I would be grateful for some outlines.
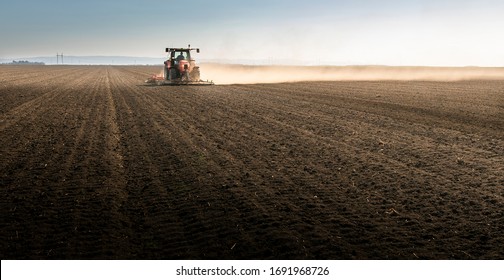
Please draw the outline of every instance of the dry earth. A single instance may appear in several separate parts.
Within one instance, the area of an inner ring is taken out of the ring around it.
[[[151,87],[142,85],[143,80],[158,69],[145,67],[69,66],[1,66],[0,71],[0,246],[2,259],[385,259],[504,259],[504,102],[504,80],[430,81],[338,81],[261,84],[239,84],[208,87]]]

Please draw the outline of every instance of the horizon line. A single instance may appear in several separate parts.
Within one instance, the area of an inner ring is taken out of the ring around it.
[[[314,64],[304,60],[274,59],[269,58],[261,59],[218,59],[208,58],[199,60],[199,64],[215,64],[232,65],[255,66],[284,66],[293,67],[297,66],[314,67],[415,67],[438,68],[504,68],[504,65],[498,66],[464,65],[404,65],[386,64],[346,63],[330,62]],[[0,58],[0,65],[16,65],[11,62],[27,60],[31,63],[44,63],[44,65],[85,65],[89,66],[94,65],[127,66],[133,66],[137,65],[142,66],[154,66],[163,65],[163,61],[160,61],[159,64],[155,63],[113,63],[92,62],[74,63],[63,63],[65,64],[43,61],[29,61],[29,59],[48,59],[55,60],[54,56],[27,56],[29,57],[7,58]],[[103,59],[110,58],[120,58],[133,60],[138,59],[165,59],[165,57],[131,56],[117,55],[69,55],[63,57],[74,58],[99,58]],[[288,61],[292,61],[292,63],[288,63]]]

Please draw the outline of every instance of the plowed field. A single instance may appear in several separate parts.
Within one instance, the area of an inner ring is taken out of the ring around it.
[[[385,259],[504,259],[504,80],[435,82],[423,81],[356,81],[226,85],[207,87],[151,87],[143,85],[143,80],[159,69],[146,67],[66,66],[1,66],[0,71],[0,246],[2,259]]]

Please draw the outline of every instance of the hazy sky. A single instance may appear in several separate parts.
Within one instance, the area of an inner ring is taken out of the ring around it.
[[[150,0],[146,1],[120,0],[87,0],[83,1],[61,0],[0,0],[0,58],[10,58],[36,56],[51,56],[61,51],[67,55],[109,55],[163,57],[166,46],[185,46],[189,43],[203,50],[199,58],[210,59],[224,58],[231,59],[249,59],[261,61],[311,61],[315,64],[362,64],[460,66],[472,65],[485,66],[504,66],[504,0],[418,0],[414,1],[384,0],[302,0],[209,1],[197,0]]]

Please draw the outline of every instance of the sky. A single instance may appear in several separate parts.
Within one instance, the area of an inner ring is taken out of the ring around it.
[[[233,61],[245,60],[258,63],[283,63],[319,65],[400,65],[443,66],[504,66],[504,1],[500,0],[383,0],[379,1],[363,0],[257,0],[253,1],[231,0],[187,0],[183,1],[163,0],[89,0],[83,1],[61,0],[0,0],[0,58],[51,56],[62,52],[66,55],[85,56],[105,55],[110,56],[164,57],[164,47],[182,47],[188,44],[201,48],[199,59]]]

